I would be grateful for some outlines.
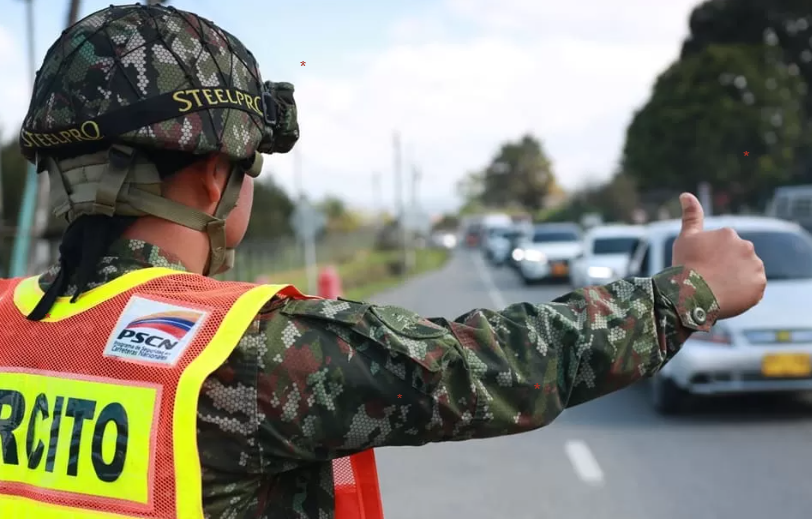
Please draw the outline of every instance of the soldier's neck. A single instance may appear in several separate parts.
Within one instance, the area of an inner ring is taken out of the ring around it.
[[[201,232],[193,230],[165,220],[150,216],[140,217],[124,234],[123,238],[141,240],[156,246],[160,249],[176,257],[189,272],[203,273],[210,251],[208,236]]]

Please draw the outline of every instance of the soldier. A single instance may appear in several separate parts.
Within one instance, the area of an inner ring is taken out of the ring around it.
[[[20,136],[22,153],[50,176],[54,211],[70,222],[60,247],[59,263],[39,277],[0,281],[0,408],[0,517],[134,517],[194,519],[362,517],[381,518],[371,448],[510,435],[546,426],[567,408],[623,388],[663,367],[694,330],[708,330],[718,319],[740,314],[759,301],[767,280],[752,245],[728,229],[703,232],[701,207],[692,195],[683,195],[683,231],[674,246],[674,266],[651,278],[635,278],[578,290],[547,304],[518,303],[498,311],[475,309],[453,320],[423,318],[402,308],[304,296],[291,286],[217,282],[208,277],[228,268],[233,250],[245,233],[252,202],[252,181],[261,171],[261,154],[287,153],[299,137],[292,84],[262,82],[254,57],[235,37],[194,14],[160,6],[112,6],[87,17],[62,34],[46,54]],[[350,485],[334,477],[332,460],[348,460]]]

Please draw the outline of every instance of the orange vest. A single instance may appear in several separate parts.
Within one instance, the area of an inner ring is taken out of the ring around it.
[[[149,268],[126,274],[81,296],[73,305],[68,298],[60,298],[47,318],[37,323],[25,318],[43,295],[36,278],[0,280],[0,513],[0,518],[75,519],[203,519],[201,469],[197,446],[197,402],[204,380],[226,361],[262,306],[277,293],[296,298],[308,298],[289,285],[260,285],[220,282],[201,276],[160,268]],[[382,512],[374,455],[372,450],[334,461],[336,519],[382,519]]]

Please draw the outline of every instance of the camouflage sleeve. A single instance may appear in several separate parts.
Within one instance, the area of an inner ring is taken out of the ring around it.
[[[264,370],[260,375],[260,442],[265,453],[292,463],[331,459],[372,447],[470,439],[512,434],[539,428],[553,421],[564,409],[619,389],[655,372],[676,353],[693,330],[708,330],[718,316],[718,305],[709,288],[697,273],[675,266],[652,278],[635,278],[578,290],[545,304],[516,303],[500,311],[474,310],[450,322],[441,318],[425,319],[405,309],[340,300],[287,301],[274,314],[266,329],[267,351]]]

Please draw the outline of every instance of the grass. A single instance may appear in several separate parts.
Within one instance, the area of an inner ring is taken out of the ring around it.
[[[441,268],[449,258],[449,251],[442,249],[421,249],[415,251],[415,264],[413,269],[405,276],[398,275],[397,268],[400,252],[388,252],[363,250],[358,252],[351,260],[335,265],[341,279],[343,292],[341,296],[354,300],[364,300],[376,294],[401,284],[406,278]],[[307,274],[305,268],[273,273],[270,277],[270,283],[288,283],[296,286],[303,291],[307,291]],[[319,270],[328,264],[318,264]]]

